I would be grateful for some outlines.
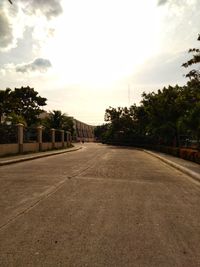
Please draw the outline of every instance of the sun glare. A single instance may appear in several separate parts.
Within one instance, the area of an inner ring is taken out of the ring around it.
[[[159,24],[157,20],[156,12],[147,0],[141,3],[133,3],[133,1],[111,1],[104,1],[98,2],[89,0],[84,2],[79,0],[71,2],[63,2],[64,8],[64,12],[62,16],[56,24],[56,33],[54,38],[50,39],[43,48],[43,55],[45,54],[47,58],[50,58],[55,72],[59,73],[60,77],[67,82],[90,83],[96,85],[103,84],[117,80],[136,71],[138,65],[155,52],[158,48],[157,36],[159,29]]]

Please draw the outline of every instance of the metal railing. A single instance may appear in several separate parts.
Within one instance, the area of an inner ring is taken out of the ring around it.
[[[16,125],[0,125],[0,144],[11,144],[18,143],[18,129]]]

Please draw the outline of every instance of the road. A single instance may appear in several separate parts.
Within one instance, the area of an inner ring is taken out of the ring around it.
[[[196,267],[200,266],[200,187],[198,183],[192,181],[189,177],[142,151],[131,148],[121,148],[97,144],[85,144],[83,149],[73,152],[30,161],[0,167],[0,266],[26,266],[53,266],[140,266],[159,266]]]

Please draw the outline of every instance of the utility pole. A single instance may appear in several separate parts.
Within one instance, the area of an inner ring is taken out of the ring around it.
[[[130,87],[128,83],[128,105],[130,108]]]

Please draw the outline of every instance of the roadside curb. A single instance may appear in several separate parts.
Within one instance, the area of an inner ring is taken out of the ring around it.
[[[66,150],[50,152],[44,152],[44,154],[37,155],[37,152],[35,155],[31,155],[27,157],[16,158],[14,159],[9,159],[0,161],[0,166],[8,165],[10,164],[17,163],[21,162],[28,161],[41,158],[46,157],[62,154],[72,152],[77,151],[83,148],[81,147],[77,147],[79,148],[66,149]]]
[[[157,154],[147,150],[142,150],[145,152],[157,158],[171,166],[188,175],[197,181],[200,182],[200,175],[197,173],[191,170],[176,163],[161,156],[160,156]]]

